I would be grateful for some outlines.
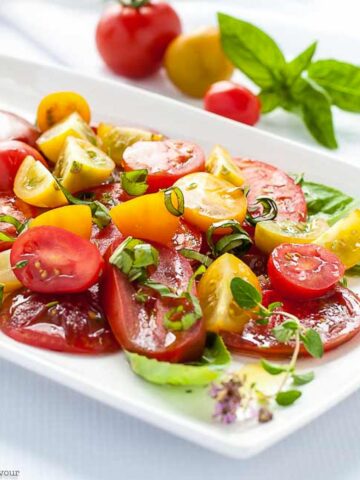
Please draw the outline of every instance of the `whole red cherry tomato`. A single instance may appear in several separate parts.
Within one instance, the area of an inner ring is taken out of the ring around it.
[[[337,256],[320,245],[310,244],[282,244],[275,248],[269,258],[268,265],[268,272],[272,287],[286,298],[291,298],[297,300],[317,298],[323,295],[333,288],[338,281],[342,278],[345,272],[345,268]]]
[[[105,11],[98,24],[96,34],[96,41],[99,52],[107,66],[116,73],[131,78],[138,78],[145,77],[154,73],[160,68],[165,51],[170,42],[181,33],[181,25],[178,15],[171,6],[164,2],[158,3],[147,0],[123,0],[120,4],[114,5]]]
[[[260,116],[261,107],[259,99],[248,89],[236,83],[228,81],[221,81],[213,84],[206,93],[204,100],[204,108],[208,111],[234,120],[243,123],[250,125],[256,124]]]
[[[23,142],[15,140],[10,140],[8,141],[0,142],[0,169],[1,173],[0,180],[0,191],[12,191],[15,177],[18,169],[25,158],[25,157],[29,155],[42,162],[46,166],[47,166],[46,162],[42,155],[34,148]]]
[[[0,141],[13,140],[18,140],[26,143],[33,147],[36,147],[36,141],[40,134],[40,131],[33,125],[23,118],[13,113],[1,110],[0,111]]]

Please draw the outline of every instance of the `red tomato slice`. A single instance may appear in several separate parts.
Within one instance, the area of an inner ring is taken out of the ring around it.
[[[203,152],[198,145],[187,142],[172,140],[167,140],[163,141],[140,141],[129,147],[125,151],[123,157],[123,164],[125,171],[130,171],[142,169],[148,169],[148,175],[147,181],[149,185],[148,193],[157,191],[163,188],[167,188],[171,186],[180,178],[186,175],[194,172],[203,171],[205,167],[205,157]]]
[[[323,342],[325,351],[329,351],[350,340],[360,331],[360,301],[357,295],[338,284],[331,293],[323,297],[305,302],[298,302],[286,299],[274,290],[264,291],[263,302],[265,306],[278,300],[284,304],[281,309],[298,317],[302,325],[306,328],[312,328],[320,334]],[[280,357],[292,355],[294,345],[289,345],[278,342],[271,332],[274,327],[282,323],[284,319],[279,315],[273,315],[270,319],[269,324],[265,326],[258,325],[253,319],[246,325],[242,335],[228,332],[222,332],[223,339],[230,349],[243,354]],[[302,356],[308,355],[306,351],[302,345],[300,352]]]
[[[145,304],[139,303],[133,298],[137,290],[117,268],[107,263],[101,285],[102,306],[116,338],[124,349],[163,361],[176,362],[182,362],[196,360],[201,356],[205,341],[205,328],[202,320],[197,321],[190,329],[183,331],[172,331],[165,328],[163,322],[165,312],[175,305],[171,299],[153,297]],[[149,277],[153,280],[176,290],[184,291],[192,274],[191,264],[174,250],[156,244],[159,254],[159,264],[156,271]],[[107,260],[119,244],[121,240],[111,246],[106,255]]]
[[[113,335],[99,304],[98,286],[95,286],[83,293],[68,295],[60,295],[56,296],[36,293],[24,289],[7,297],[0,311],[0,329],[7,335],[17,341],[40,348],[72,353],[85,353],[98,354],[116,351],[120,348]]]
[[[203,239],[202,233],[195,227],[189,224],[184,221],[181,221],[178,230],[175,234],[172,240],[174,248],[177,250],[180,250],[184,248],[194,250],[199,252],[201,250]]]
[[[41,162],[46,166],[48,165],[42,155],[35,149],[23,142],[15,140],[0,142],[0,169],[1,173],[0,180],[0,191],[12,191],[15,177],[18,169],[26,156],[30,155]]]
[[[249,186],[250,190],[247,198],[250,205],[254,204],[258,196],[267,196],[272,198],[276,201],[278,208],[277,220],[290,220],[296,222],[305,221],[307,214],[307,208],[304,194],[300,186],[295,184],[294,180],[289,177],[285,172],[273,166],[263,162],[239,158],[234,159],[242,171],[245,180],[244,184]],[[260,206],[252,215],[255,217],[260,216],[262,210]]]
[[[11,216],[15,218],[23,224],[27,219],[32,218],[38,215],[39,211],[37,207],[30,206],[21,200],[17,198],[11,193],[0,193],[0,216],[6,215]],[[8,223],[0,223],[0,232],[13,237],[17,236],[15,227]],[[0,251],[2,251],[11,248],[12,243],[8,242],[4,242],[0,241]]]
[[[337,256],[321,246],[313,244],[282,244],[274,249],[269,258],[268,265],[268,272],[272,287],[286,297],[295,299],[295,300],[316,298],[321,296],[333,288],[338,281],[342,278],[345,272],[345,268]]]
[[[104,255],[111,244],[117,239],[121,237],[121,234],[117,227],[112,223],[101,229],[93,223],[91,237],[90,241],[97,247],[99,251],[102,256]]]
[[[257,248],[254,244],[248,252],[241,256],[241,260],[246,263],[257,276],[263,275],[267,275],[267,270],[268,256],[263,253],[257,249]]]
[[[27,289],[42,293],[72,293],[85,291],[97,282],[102,271],[104,262],[97,248],[87,240],[61,228],[50,226],[41,226],[29,229],[18,238],[13,244],[10,257],[11,264],[18,279]],[[14,268],[20,262],[27,262],[20,268]]]
[[[94,194],[94,199],[100,202],[108,208],[110,208],[130,199],[133,198],[124,191],[120,183],[116,182],[116,183],[101,185],[92,189],[85,193]]]
[[[31,146],[36,148],[36,141],[40,134],[40,131],[33,125],[23,118],[13,113],[1,110],[0,111],[0,141],[13,140],[18,140],[23,142]]]

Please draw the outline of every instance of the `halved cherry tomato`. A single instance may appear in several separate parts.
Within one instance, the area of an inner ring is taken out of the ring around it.
[[[184,221],[180,221],[179,227],[172,239],[173,246],[176,250],[180,250],[184,248],[199,251],[201,250],[203,239],[202,233],[195,227],[189,224]]]
[[[13,113],[2,110],[0,110],[0,141],[14,140],[18,140],[23,142],[33,147],[36,147],[36,141],[40,134],[39,130],[33,125],[23,118]]]
[[[0,191],[10,191],[13,189],[14,181],[18,169],[25,158],[29,155],[38,160],[46,166],[48,165],[42,155],[34,148],[23,142],[15,140],[0,142]]]
[[[92,215],[90,207],[86,205],[69,205],[53,209],[52,209],[39,215],[34,219],[30,221],[29,226],[31,228],[41,226],[53,226],[61,228],[71,232],[83,238],[88,239],[90,238],[92,229]]]
[[[175,185],[182,191],[184,197],[185,205],[184,219],[197,227],[202,231],[206,231],[212,223],[222,220],[234,219],[242,223],[246,214],[247,203],[246,198],[242,190],[230,183],[205,172],[201,172],[188,175],[178,180]]]
[[[98,354],[112,352],[118,350],[119,346],[114,337],[99,304],[99,298],[98,286],[96,285],[83,293],[67,295],[50,295],[35,293],[25,289],[15,293],[6,298],[0,312],[0,329],[7,335],[17,341],[40,348],[71,353]]]
[[[27,220],[34,217],[39,213],[39,209],[31,206],[21,200],[11,193],[0,193],[0,216],[11,216],[17,219],[19,222],[23,223]],[[16,237],[16,230],[14,226],[8,223],[0,222],[0,232],[4,233],[12,237]],[[0,241],[0,251],[2,251],[11,248],[12,243],[8,242],[4,242]]]
[[[106,252],[109,247],[114,241],[122,236],[118,228],[112,222],[103,228],[99,228],[96,224],[93,224],[92,229],[91,237],[91,241],[98,249],[102,257]]]
[[[290,220],[295,222],[306,221],[307,210],[305,197],[301,187],[294,182],[285,172],[273,166],[263,162],[239,158],[234,160],[240,168],[244,177],[244,185],[250,188],[247,198],[250,207],[255,205],[257,196],[267,196],[272,198],[276,202],[278,209],[278,213],[276,220],[280,221],[285,220]],[[263,210],[260,205],[256,211],[251,214],[255,217],[260,216]]]
[[[302,326],[316,330],[322,338],[325,351],[329,351],[350,340],[360,331],[360,301],[356,294],[338,284],[333,291],[321,298],[305,301],[295,301],[287,299],[274,290],[264,291],[262,303],[266,306],[274,301],[283,303],[281,309],[298,317]],[[254,320],[249,321],[241,334],[222,332],[223,338],[229,349],[243,354],[279,357],[290,356],[293,352],[294,344],[279,343],[272,333],[272,329],[284,321],[283,316],[274,314],[267,325],[260,325]],[[303,356],[309,355],[302,345],[299,352]]]
[[[151,194],[144,195],[125,202],[114,207],[110,210],[110,214],[115,224],[123,235],[158,242],[164,245],[171,245],[172,239],[179,227],[180,219],[169,212],[165,205],[165,197],[164,192],[159,192]]]
[[[204,108],[208,111],[248,125],[255,125],[260,118],[261,106],[260,102],[257,96],[244,86],[230,81],[220,81],[213,84],[207,91],[204,98]]]
[[[187,330],[175,331],[164,328],[164,314],[175,305],[176,300],[153,296],[145,303],[137,302],[135,298],[136,288],[128,280],[126,276],[115,267],[107,262],[101,284],[102,305],[115,336],[124,349],[163,361],[178,362],[192,361],[198,359],[202,353],[205,341],[205,332],[203,320],[199,320]],[[177,292],[185,291],[192,273],[191,264],[174,250],[159,245],[155,245],[159,253],[159,263],[154,273],[150,276],[151,280],[163,284]],[[111,245],[106,255],[107,261],[123,238]]]
[[[90,108],[84,97],[75,92],[64,91],[66,92],[56,92],[46,95],[39,104],[37,111],[37,125],[42,132],[48,129],[74,112],[76,112],[84,119],[86,123],[90,123],[91,115]]]
[[[268,272],[272,287],[285,296],[296,300],[305,299],[317,298],[323,295],[334,287],[337,282],[344,276],[345,268],[337,256],[319,245],[309,244],[282,244],[273,250],[269,258],[268,267]]]
[[[102,271],[104,262],[96,247],[86,240],[64,229],[52,226],[40,226],[29,229],[18,238],[13,244],[10,259],[15,275],[23,285],[33,291],[44,293],[72,293],[85,291],[97,282]]]
[[[132,199],[133,197],[127,194],[123,189],[120,183],[116,182],[117,183],[113,183],[97,186],[92,188],[85,192],[90,195],[93,194],[92,199],[100,202],[104,205],[109,209],[125,201]]]
[[[156,141],[145,141],[137,142],[124,151],[122,163],[126,171],[142,169],[147,169],[148,173],[147,182],[149,186],[148,192],[155,192],[162,188],[167,188],[173,185],[177,180],[185,175],[196,172],[205,170],[205,157],[203,151],[195,144],[187,142],[173,140]]]

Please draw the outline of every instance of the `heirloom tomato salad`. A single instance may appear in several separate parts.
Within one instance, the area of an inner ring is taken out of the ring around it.
[[[360,330],[360,299],[347,286],[345,274],[357,274],[360,257],[360,211],[357,200],[331,187],[307,181],[305,176],[291,174],[261,160],[241,157],[241,149],[232,156],[224,146],[217,145],[208,153],[191,141],[169,138],[163,132],[127,124],[92,123],[89,105],[81,95],[74,92],[54,92],[40,100],[34,125],[13,113],[0,110],[0,275],[1,297],[0,330],[13,340],[35,347],[73,354],[100,355],[122,350],[134,372],[150,382],[195,388],[210,384],[209,394],[215,401],[214,416],[225,423],[255,415],[259,422],[271,421],[274,406],[291,404],[301,396],[301,386],[314,379],[313,371],[298,371],[296,366],[299,356],[311,356],[316,358],[352,339]],[[229,372],[231,353],[259,357],[252,368],[275,378],[277,387],[271,394],[265,392],[246,368]]]

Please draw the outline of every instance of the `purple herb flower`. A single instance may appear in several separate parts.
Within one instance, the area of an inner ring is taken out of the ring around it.
[[[229,424],[235,422],[237,417],[237,409],[239,408],[242,398],[240,393],[240,389],[243,383],[239,379],[235,378],[230,378],[229,380],[225,381],[218,385],[212,384],[210,391],[210,396],[216,400],[216,402],[213,416],[225,424]]]

